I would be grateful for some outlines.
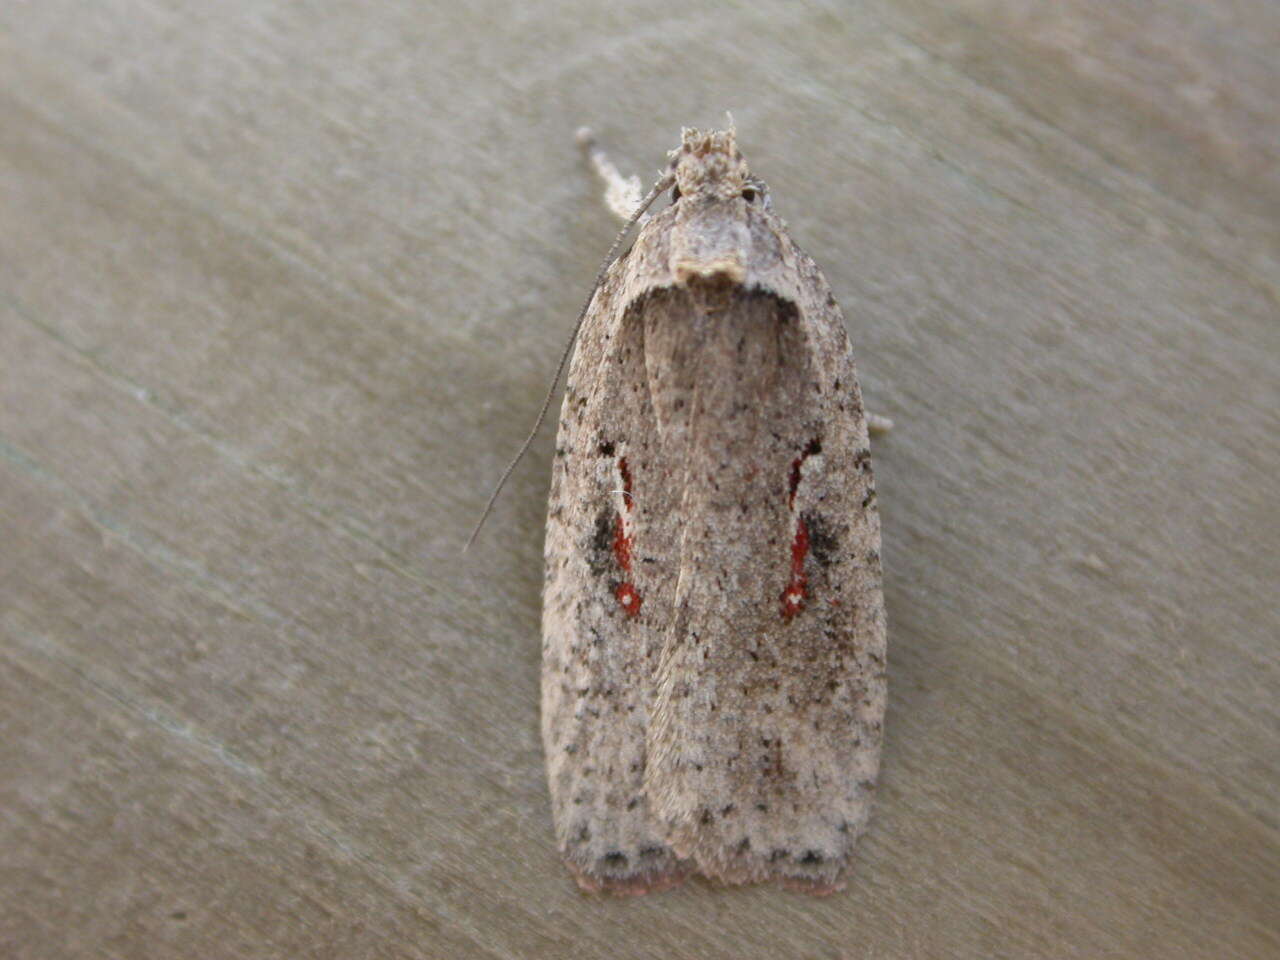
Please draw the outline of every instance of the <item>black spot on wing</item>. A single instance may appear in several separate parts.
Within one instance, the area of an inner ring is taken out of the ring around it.
[[[592,573],[597,576],[603,576],[612,569],[612,548],[614,535],[615,513],[612,507],[606,506],[597,515],[588,556],[588,565]]]
[[[839,560],[838,553],[840,545],[840,532],[823,515],[813,511],[804,511],[801,518],[808,532],[810,550],[814,559],[819,565],[826,567]]]

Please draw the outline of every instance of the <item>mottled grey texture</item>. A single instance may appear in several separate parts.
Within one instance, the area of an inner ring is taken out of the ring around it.
[[[703,134],[687,129],[673,158],[679,199],[645,224],[631,250],[612,266],[590,307],[571,366],[556,443],[547,532],[544,616],[543,731],[558,841],[583,886],[635,892],[671,883],[687,866],[731,884],[780,878],[820,893],[835,890],[868,817],[878,769],[885,701],[885,615],[881,585],[880,532],[864,413],[845,324],[827,282],[766,205],[764,185],[751,179],[730,133]]]

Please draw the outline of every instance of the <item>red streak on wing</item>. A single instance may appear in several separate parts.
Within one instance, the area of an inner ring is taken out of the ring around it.
[[[792,554],[791,579],[781,596],[782,612],[784,619],[789,620],[802,610],[807,596],[807,579],[805,573],[805,562],[810,546],[807,527],[803,519],[798,519],[795,536],[791,550]]]
[[[619,568],[625,574],[630,574],[632,567],[632,538],[627,532],[623,513],[619,511],[616,515],[613,552]],[[627,580],[618,584],[614,590],[615,598],[629,617],[638,616],[642,602],[642,597],[632,582]],[[619,458],[618,467],[622,480],[624,510],[630,511],[632,507],[631,489],[632,483],[630,472],[625,458]]]
[[[616,518],[613,551],[619,567],[626,572],[631,571],[631,556],[632,538],[626,534],[623,516],[619,513]]]
[[[803,609],[807,598],[807,580],[805,574],[805,562],[810,546],[807,527],[802,517],[797,517],[795,537],[792,546],[792,565],[790,582],[781,595],[782,615],[788,621]],[[792,461],[789,477],[788,506],[794,512],[796,498],[802,479],[803,464],[808,458],[823,453],[820,438],[811,439],[801,454]]]
[[[792,548],[792,574],[793,580],[804,580],[804,562],[809,550],[809,537],[806,524],[803,519],[798,519],[797,524],[797,529]]]

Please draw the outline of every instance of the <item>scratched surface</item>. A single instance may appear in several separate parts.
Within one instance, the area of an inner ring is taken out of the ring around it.
[[[0,4],[0,954],[7,958],[548,958],[1259,957],[1280,954],[1280,773],[1276,596],[1280,559],[1280,7],[1270,0],[1152,4],[1106,0],[876,0],[856,5],[764,2],[725,12],[687,3],[482,3],[115,0]],[[727,892],[699,884],[640,901],[593,900],[575,892],[554,851],[537,733],[540,555],[552,436],[544,431],[471,555],[456,552],[493,481],[528,425],[612,228],[571,134],[588,121],[628,170],[651,175],[685,123],[719,124],[726,108],[795,237],[822,265],[847,313],[869,406],[899,424],[876,448],[890,627],[890,703],[880,802],[846,893],[819,902],[769,888]]]

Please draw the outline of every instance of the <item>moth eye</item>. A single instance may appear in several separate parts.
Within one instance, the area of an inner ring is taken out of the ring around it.
[[[754,202],[757,197],[757,192],[754,188],[748,187],[743,190],[741,195],[743,199],[749,202]]]
[[[678,186],[672,188],[671,201],[673,204],[679,200],[681,196],[681,193]]]

